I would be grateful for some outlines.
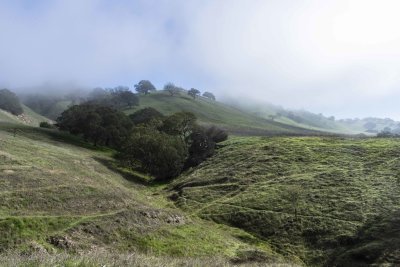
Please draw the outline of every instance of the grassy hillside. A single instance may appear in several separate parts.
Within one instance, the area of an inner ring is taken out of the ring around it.
[[[132,113],[136,110],[146,107],[152,107],[167,115],[181,111],[188,111],[194,113],[198,118],[201,123],[218,125],[223,128],[234,134],[245,135],[278,135],[276,134],[293,135],[318,134],[319,132],[312,130],[289,125],[262,118],[224,104],[202,97],[194,99],[184,93],[176,96],[170,96],[167,92],[160,91],[155,93],[140,96],[140,106],[132,110],[128,110],[127,113]]]
[[[239,229],[204,221],[195,216],[177,209],[165,196],[164,185],[148,183],[148,177],[141,174],[129,172],[119,167],[112,158],[112,151],[92,147],[69,135],[52,130],[48,130],[20,125],[0,123],[0,233],[0,261],[11,266],[13,262],[32,261],[32,265],[62,263],[87,261],[96,267],[101,259],[117,267],[118,263],[139,261],[160,262],[156,265],[170,266],[174,262],[180,262],[184,265],[195,264],[208,265],[210,260],[202,257],[218,257],[214,260],[227,265],[230,260],[243,261],[261,259],[265,262],[282,262],[282,256],[272,250],[268,244]],[[57,256],[62,250],[71,253],[94,252],[92,256],[88,255],[84,258],[75,255]],[[116,259],[104,257],[108,250]],[[33,253],[32,257],[19,256],[21,251],[26,255]],[[17,126],[19,130],[14,138],[13,131]],[[145,262],[141,262],[140,266],[148,266]]]
[[[72,101],[68,100],[62,100],[57,102],[49,109],[45,111],[47,112],[43,115],[53,120],[55,120],[60,116],[63,111],[67,109],[72,105]]]
[[[290,110],[282,107],[267,103],[261,104],[250,101],[251,102],[245,100],[240,102],[232,99],[228,99],[227,102],[232,104],[232,106],[240,108],[259,117],[276,121],[288,125],[312,130],[329,132],[341,134],[356,134],[363,133],[367,130],[361,125],[361,127],[342,121],[335,120],[334,117],[327,117],[322,114],[318,114],[303,110]]]
[[[43,121],[49,121],[49,119],[42,116],[36,113],[26,106],[23,105],[24,113],[18,116],[16,116],[10,113],[0,109],[0,122],[15,123],[28,125],[35,126],[39,126],[39,123]]]
[[[307,265],[320,265],[328,263],[339,266],[365,266],[369,264],[390,262],[395,263],[400,261],[398,228],[400,201],[399,186],[400,144],[399,139],[358,139],[307,137],[275,137],[271,138],[253,137],[241,138],[237,137],[225,142],[215,156],[181,177],[171,187],[172,197],[182,209],[206,219],[240,228],[272,244],[273,248],[281,254],[299,256]]]

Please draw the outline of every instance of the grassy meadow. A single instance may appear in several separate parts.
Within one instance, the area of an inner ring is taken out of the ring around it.
[[[398,222],[398,211],[400,207],[400,170],[400,143],[399,139],[303,137],[274,137],[270,138],[256,137],[235,137],[225,142],[214,157],[179,178],[171,184],[172,195],[179,207],[193,215],[243,229],[262,240],[267,240],[278,253],[298,257],[307,265],[334,265],[342,259],[340,266],[365,266],[369,264],[391,262],[395,259],[400,260],[399,250],[389,244],[399,244],[400,239],[393,234],[398,228],[394,222]],[[387,233],[381,237],[378,232],[383,230]],[[391,261],[387,255],[391,255]]]

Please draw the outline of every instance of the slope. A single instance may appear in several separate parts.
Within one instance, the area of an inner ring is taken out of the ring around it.
[[[49,122],[50,120],[38,114],[33,111],[28,107],[24,105],[23,104],[24,113],[18,116],[16,116],[10,113],[0,109],[0,122],[17,123],[34,126],[39,126],[39,123],[43,121],[47,121]]]
[[[276,106],[268,103],[260,104],[244,100],[240,102],[232,99],[226,99],[227,103],[231,103],[232,106],[237,107],[259,117],[268,119],[294,126],[319,131],[325,131],[342,134],[363,134],[372,135],[380,132],[384,130],[389,131],[396,134],[400,133],[400,127],[398,122],[388,118],[379,118],[369,117],[361,119],[357,118],[353,119],[337,119],[333,116],[325,116],[321,113],[317,114],[304,110],[292,110],[286,109],[280,106]]]
[[[360,266],[364,266],[373,245],[381,246],[376,251],[376,257],[369,259],[370,263],[378,259],[383,263],[391,261],[390,257],[383,257],[388,250],[389,237],[399,228],[384,226],[395,225],[390,220],[400,207],[399,183],[400,143],[395,139],[385,139],[369,138],[361,139],[309,137],[275,137],[271,138],[253,137],[242,138],[237,137],[226,141],[214,157],[177,179],[171,187],[172,194],[178,206],[203,218],[241,228],[272,244],[275,249],[282,254],[295,255],[299,257],[308,265],[323,265],[328,263],[330,258],[340,259],[352,257],[353,262],[359,262]],[[353,254],[340,254],[340,248],[352,244]],[[379,232],[383,229],[387,230],[385,243],[380,239]],[[382,218],[389,222],[373,222],[377,218]]]
[[[239,135],[294,135],[323,134],[317,131],[289,125],[262,118],[243,111],[225,104],[202,97],[194,99],[184,93],[174,96],[170,96],[167,92],[159,91],[151,94],[140,96],[140,106],[134,109],[125,111],[129,114],[141,108],[148,107],[152,107],[167,115],[181,111],[186,111],[194,113],[202,124],[212,124],[217,125],[227,130],[231,133]]]
[[[312,130],[329,132],[341,134],[357,134],[365,132],[367,130],[362,127],[355,127],[348,123],[344,123],[340,120],[335,120],[334,116],[327,117],[322,114],[318,114],[303,110],[291,110],[268,103],[264,103],[262,104],[247,100],[239,101],[232,99],[226,99],[227,103],[231,103],[232,106],[237,107],[259,117],[279,122],[285,124],[293,126]]]
[[[113,151],[91,147],[75,137],[57,131],[30,127],[21,125],[0,123],[0,233],[0,252],[17,251],[17,255],[30,255],[35,250],[52,252],[63,251],[80,253],[102,249],[109,251],[114,251],[113,255],[135,251],[158,256],[161,265],[170,265],[171,257],[184,257],[183,262],[195,257],[213,256],[220,257],[225,264],[230,259],[243,259],[243,255],[256,251],[264,261],[282,261],[282,257],[269,248],[269,244],[258,239],[240,230],[205,221],[176,209],[164,196],[163,185],[149,184],[145,175],[129,172],[117,166],[111,156]],[[14,128],[18,128],[17,136],[12,135]],[[163,261],[163,255],[169,255]]]

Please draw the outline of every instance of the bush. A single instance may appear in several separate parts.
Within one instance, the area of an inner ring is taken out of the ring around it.
[[[11,113],[14,115],[19,115],[23,113],[23,109],[19,100],[15,93],[12,92],[7,89],[3,89],[1,90],[0,91],[0,109],[2,109]]]
[[[55,128],[54,125],[49,123],[50,122],[42,121],[44,122],[40,122],[39,126],[42,128],[46,128],[50,129]]]
[[[215,146],[215,142],[207,135],[206,131],[203,127],[199,127],[192,132],[189,138],[190,142],[190,146],[188,150],[189,152],[189,156],[186,162],[185,167],[193,167],[198,165],[206,159],[214,154]]]
[[[222,142],[226,140],[227,140],[228,136],[227,132],[222,129],[218,128],[214,126],[213,126],[206,130],[207,135],[216,143]]]

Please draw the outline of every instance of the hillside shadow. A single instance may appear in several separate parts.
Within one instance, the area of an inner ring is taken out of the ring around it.
[[[355,236],[341,239],[339,243],[340,247],[330,258],[326,265],[327,266],[367,266],[385,264],[389,264],[388,266],[400,266],[400,254],[398,249],[400,246],[400,211],[395,212],[390,214],[386,214],[372,218],[361,227]]]
[[[91,150],[104,152],[108,151],[112,151],[112,149],[105,147],[99,146],[95,146],[88,142],[85,142],[82,137],[70,134],[70,133],[57,130],[58,129],[49,129],[36,127],[25,125],[14,124],[8,123],[0,123],[0,130],[3,130],[11,134],[13,136],[10,138],[22,137],[37,141],[51,141],[56,142],[63,143]]]
[[[110,170],[119,174],[125,179],[130,182],[146,186],[149,186],[154,184],[154,182],[145,178],[117,165],[114,160],[97,157],[92,158]]]

